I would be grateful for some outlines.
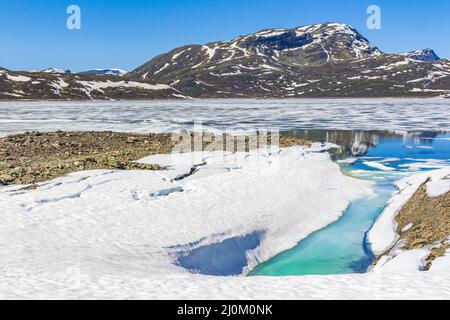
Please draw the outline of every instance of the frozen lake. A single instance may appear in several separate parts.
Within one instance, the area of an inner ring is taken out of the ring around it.
[[[83,130],[105,130],[135,132],[155,132],[192,129],[195,122],[201,122],[204,129],[216,129],[232,131],[267,129],[276,129],[301,138],[338,144],[343,148],[334,156],[338,159],[353,157],[358,161],[341,167],[348,173],[359,172],[358,178],[369,179],[377,182],[375,198],[358,200],[351,204],[342,218],[325,228],[314,233],[293,248],[274,257],[256,270],[253,275],[296,275],[365,272],[372,261],[373,256],[365,241],[366,234],[390,197],[394,189],[393,183],[401,177],[416,172],[448,166],[450,162],[450,135],[442,132],[450,130],[450,100],[440,99],[352,99],[340,100],[310,99],[306,100],[219,100],[96,102],[0,102],[0,136],[27,131]],[[245,252],[259,246],[259,234],[257,230],[244,237],[236,237],[193,250],[183,249],[184,254],[179,257],[179,264],[188,270],[204,274],[223,275],[238,275],[247,264]],[[384,172],[380,167],[389,169]]]
[[[237,131],[242,130],[253,130],[259,128],[285,130],[314,129],[367,130],[450,130],[450,100],[442,99],[316,99],[296,100],[194,100],[172,101],[128,101],[94,102],[46,102],[0,102],[0,136],[27,131],[84,130],[104,130],[138,132],[156,132],[176,130],[180,128],[191,129],[194,122],[202,122],[204,127]]]

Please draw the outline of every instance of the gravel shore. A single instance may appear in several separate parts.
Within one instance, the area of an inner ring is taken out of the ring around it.
[[[84,132],[80,131],[70,132],[56,131],[58,132],[29,132],[22,134],[8,136],[0,139],[0,185],[25,184],[33,185],[37,183],[53,179],[77,171],[97,169],[112,169],[129,170],[133,169],[148,170],[162,170],[160,166],[156,165],[140,164],[134,161],[150,155],[168,153],[172,151],[177,142],[172,140],[172,135],[168,133],[159,133],[139,134],[112,132]],[[284,136],[280,136],[280,147],[309,144],[308,141]]]

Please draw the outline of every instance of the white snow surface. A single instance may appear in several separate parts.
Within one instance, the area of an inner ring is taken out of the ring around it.
[[[448,258],[450,255],[450,250],[449,248],[444,256],[445,257],[440,257],[436,259],[433,263],[432,268],[433,271],[438,272],[442,271],[443,272],[447,272],[447,274],[450,269],[450,258]]]
[[[38,273],[30,272],[26,277],[16,271],[2,277],[0,297],[10,299],[14,298],[33,297],[44,299],[181,299],[191,300],[202,299],[245,299],[274,300],[303,299],[307,300],[320,299],[421,299],[437,300],[448,299],[450,295],[450,279],[448,275],[449,260],[441,262],[443,266],[447,265],[447,270],[442,270],[431,272],[410,272],[400,273],[384,272],[364,274],[326,276],[285,277],[281,278],[259,277],[216,277],[196,275],[150,275],[144,276],[134,275],[130,273],[121,275],[97,275],[90,273],[79,273],[78,269],[63,271]]]
[[[395,254],[383,256],[374,268],[374,272],[387,272],[398,273],[402,272],[411,273],[418,271],[422,271],[425,264],[425,260],[430,255],[430,251],[424,248],[408,250],[403,250],[399,249],[395,250]]]
[[[449,256],[439,258],[429,272],[418,272],[425,252],[409,252],[398,255],[377,269],[365,274],[271,278],[267,277],[216,277],[191,274],[174,263],[173,247],[196,242],[203,244],[216,243],[228,238],[247,234],[255,230],[265,230],[260,247],[247,255],[250,266],[292,246],[312,232],[338,219],[351,200],[372,194],[371,183],[344,176],[326,153],[317,153],[325,148],[317,144],[310,149],[299,147],[235,154],[215,152],[151,156],[140,161],[170,166],[167,170],[157,172],[100,170],[79,172],[42,184],[35,190],[27,190],[22,186],[0,187],[0,213],[3,219],[0,228],[0,298],[81,299],[403,299],[445,299],[450,297]],[[194,166],[199,170],[183,180],[174,180],[190,172]],[[416,175],[403,185],[425,179]]]
[[[214,279],[191,274],[175,264],[173,247],[198,242],[205,244],[220,242],[227,238],[246,235],[254,231],[265,231],[259,247],[247,255],[250,268],[293,246],[311,233],[338,219],[352,200],[372,194],[371,183],[347,177],[340,172],[339,166],[331,161],[327,153],[313,153],[301,147],[293,147],[288,149],[259,153],[226,154],[206,153],[200,162],[202,166],[198,172],[213,170],[213,174],[194,175],[184,180],[173,180],[177,176],[191,172],[193,162],[179,159],[180,155],[174,156],[171,169],[159,172],[145,171],[118,171],[100,170],[80,172],[42,184],[35,190],[27,190],[22,186],[0,188],[0,213],[2,217],[0,228],[0,296],[5,298],[22,297],[96,297],[101,290],[108,298],[120,298],[126,291],[118,290],[115,280],[120,280],[124,287],[133,286],[144,280],[157,286],[145,288],[146,294],[140,295],[139,290],[129,294],[128,298],[155,297],[164,298],[171,294],[158,293],[162,284],[176,296],[180,286],[170,288],[172,281],[177,278],[196,288],[197,278],[208,283]],[[71,288],[66,277],[78,271],[83,283],[76,294]],[[143,161],[167,164],[168,156],[154,156]],[[113,281],[100,289],[94,281],[104,277]],[[235,281],[245,283],[249,281],[239,276]],[[61,286],[61,292],[55,293],[53,285]],[[54,277],[57,282],[48,281]]]
[[[431,197],[437,197],[445,194],[449,192],[450,192],[450,171],[448,176],[442,177],[432,177],[430,181],[427,184],[427,195]]]

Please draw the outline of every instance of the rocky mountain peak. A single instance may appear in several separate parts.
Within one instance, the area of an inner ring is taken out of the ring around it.
[[[404,53],[403,55],[407,56],[407,57],[412,59],[415,60],[427,62],[432,62],[439,61],[441,58],[437,55],[433,49],[428,48],[426,49],[418,50]]]
[[[290,68],[315,66],[347,60],[370,57],[382,54],[383,53],[353,28],[345,24],[333,23],[325,23],[298,27],[289,29],[268,29],[243,36],[239,36],[229,41],[212,42],[204,45],[196,45],[180,47],[157,57],[138,68],[131,73],[132,77],[139,79],[151,78],[160,81],[175,81],[183,74],[193,74],[206,69],[215,74],[229,74],[244,73],[250,70],[259,70],[263,72],[268,70],[284,72]],[[239,66],[240,71],[235,70]]]
[[[279,28],[267,29],[254,33],[240,36],[228,41],[213,42],[202,45],[191,45],[178,48],[154,58],[130,73],[130,77],[137,81],[153,80],[159,83],[165,83],[192,97],[214,98],[223,97],[324,97],[439,95],[449,95],[450,65],[443,60],[433,63],[423,63],[423,61],[436,61],[437,55],[431,50],[422,50],[404,55],[383,53],[354,28],[346,24],[330,22],[291,28]]]

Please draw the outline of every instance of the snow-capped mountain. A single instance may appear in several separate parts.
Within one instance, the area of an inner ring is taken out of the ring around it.
[[[154,58],[129,74],[135,80],[150,79],[172,85],[179,90],[193,97],[309,97],[402,96],[416,96],[445,95],[450,92],[450,65],[448,61],[437,61],[431,64],[421,64],[416,60],[404,55],[386,54],[373,45],[355,29],[345,24],[331,23],[325,23],[289,29],[272,29],[238,37],[229,41],[214,42],[203,45],[191,45],[178,48]]]
[[[124,76],[128,74],[128,71],[120,69],[90,69],[92,70],[88,70],[79,72],[81,74],[92,74],[105,75],[109,75]]]
[[[229,76],[253,73],[253,71],[268,73],[277,71],[283,73],[290,73],[295,72],[295,68],[304,66],[315,67],[334,61],[342,61],[380,55],[381,51],[373,45],[353,28],[347,25],[332,23],[305,26],[292,29],[270,29],[244,36],[240,36],[230,41],[215,42],[204,45],[195,45],[178,48],[155,58],[132,72],[132,76],[144,79],[148,77],[174,81],[182,80],[177,76],[200,74],[207,70],[210,74],[220,76]]]
[[[439,56],[431,49],[421,49],[423,50],[419,50],[403,53],[403,55],[415,60],[427,62],[433,62],[441,60]]]
[[[74,73],[83,74],[88,74],[107,75],[124,76],[128,74],[129,72],[125,70],[114,68],[110,68],[112,69],[92,69],[78,72],[74,72]],[[34,70],[30,72],[34,72],[47,73],[59,74],[68,73],[72,73],[71,70],[60,68],[46,68],[48,69],[40,70]]]
[[[67,69],[59,68],[47,68],[47,69],[36,71],[32,71],[34,72],[49,73],[60,74],[67,73],[71,73],[71,71]]]
[[[450,61],[440,59],[433,50],[428,49],[402,54],[386,54],[373,45],[355,29],[345,24],[333,23],[324,23],[288,29],[269,29],[243,36],[239,36],[229,41],[214,42],[202,45],[187,45],[158,56],[129,73],[119,69],[95,69],[69,75],[66,70],[48,69],[48,76],[44,78],[45,73],[19,73],[5,70],[0,76],[0,99],[41,99],[85,99],[120,98],[124,99],[189,97],[204,98],[228,98],[251,97],[267,98],[308,97],[359,97],[450,96]],[[166,86],[162,95],[144,89],[155,83]]]

